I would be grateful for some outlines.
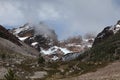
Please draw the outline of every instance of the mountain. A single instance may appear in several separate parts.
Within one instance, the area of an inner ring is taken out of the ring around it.
[[[9,33],[9,31],[2,26],[0,24],[0,37],[4,38],[5,39],[9,40],[14,43],[18,45],[22,45],[19,41],[19,39],[11,33]]]
[[[118,74],[120,74],[119,68],[120,62],[119,63],[120,59],[120,19],[115,25],[106,27],[97,35],[95,39],[92,47],[86,51],[84,53],[80,54],[78,58],[72,62],[71,60],[70,63],[71,64],[75,63],[74,64],[76,68],[75,70],[74,67],[72,67],[71,73],[73,71],[72,75],[71,76],[75,74],[76,76],[60,79],[58,80],[77,80],[75,79],[80,80],[119,80],[120,78]],[[69,66],[69,63],[68,64]]]
[[[2,26],[0,26],[0,43],[1,47],[3,47],[7,49],[11,50],[15,52],[20,53],[24,55],[31,55],[36,56],[34,55],[39,55],[39,53],[31,47],[27,45],[21,41],[15,36],[11,33],[10,34],[9,30],[6,29]],[[29,51],[29,49],[30,49],[30,50]]]
[[[50,29],[45,23],[41,23],[38,25],[32,25],[28,23],[18,28],[13,28],[15,29],[10,30],[11,33],[15,35],[18,39],[32,47],[39,51],[46,60],[47,61],[49,61],[54,60],[52,61],[59,60],[63,60],[61,59],[62,57],[63,59],[64,55],[69,56],[65,54],[73,53],[72,54],[80,53],[86,50],[91,47],[94,40],[94,38],[84,39],[82,40],[81,36],[79,36],[71,37],[70,39],[63,41],[58,41],[57,36],[57,35],[54,30]],[[68,60],[67,58],[66,60]],[[71,60],[70,58],[69,60]],[[75,58],[75,55],[74,56]]]
[[[101,42],[107,39],[111,36],[116,34],[120,29],[120,20],[116,23],[117,24],[113,26],[109,26],[105,28],[104,29],[103,31],[99,33],[95,39],[94,43],[92,44],[95,45],[96,45]]]
[[[43,79],[48,80],[52,79],[55,80],[67,77],[79,75],[87,73],[92,71],[96,71],[99,68],[106,66],[107,64],[120,59],[120,29],[119,24],[120,26],[120,21],[118,21],[115,25],[107,27],[96,36],[95,41],[94,38],[82,39],[81,36],[75,36],[68,39],[64,41],[58,41],[57,38],[56,34],[53,30],[49,29],[41,30],[43,28],[38,29],[36,33],[36,28],[32,26],[29,24],[25,24],[24,26],[11,30],[7,30],[3,27],[1,27],[0,32],[0,58],[3,65],[2,67],[6,69],[7,68],[9,67],[13,69],[20,78],[24,80],[27,79],[31,80],[32,79]],[[43,34],[44,32],[45,31],[50,31],[46,34]],[[52,34],[52,36],[47,34]],[[42,77],[39,75],[43,75]],[[45,63],[44,61],[45,58]]]
[[[93,47],[89,50],[85,52],[86,53],[82,55],[82,59],[83,58],[89,61],[89,60],[94,61],[113,61],[119,59],[120,59],[120,53],[119,55],[120,51],[120,21],[118,21],[117,24],[113,25],[115,26],[111,26],[104,28],[104,29],[103,31],[99,33],[95,39],[94,44],[93,42]],[[86,59],[85,57],[86,55]]]
[[[18,28],[15,28],[9,31],[16,36],[17,38],[18,36],[18,39],[35,48],[39,51],[41,51],[40,47],[41,48],[42,46],[43,49],[47,49],[55,44],[56,44],[57,40],[57,36],[54,30],[46,28],[47,26],[45,24],[41,23],[36,27],[37,26],[32,26],[28,23]]]
[[[24,65],[27,65],[27,62],[38,59],[38,55],[41,54],[36,50],[28,45],[21,41],[15,36],[11,33],[8,31],[10,30],[8,30],[2,26],[0,26],[0,79],[3,80],[4,76],[7,72],[8,69],[11,69],[18,72],[15,73],[20,76],[24,75],[20,73],[22,72],[21,71],[24,71],[25,71],[25,69]],[[26,78],[22,79],[25,80],[25,79]],[[21,70],[20,72],[20,68]],[[20,80],[22,80],[21,78]],[[31,65],[31,62],[30,63]]]
[[[92,40],[90,39],[85,39],[81,41],[80,42],[78,37],[75,38],[75,39],[68,41],[68,43],[65,42],[67,41],[60,42],[58,41],[55,33],[54,30],[48,29],[47,30],[49,34],[53,34],[52,35],[40,34],[38,34],[42,32],[35,32],[35,27],[31,27],[29,24],[25,24],[24,26],[10,30],[5,29],[2,25],[0,28],[0,79],[3,79],[6,74],[8,69],[12,69],[18,77],[20,80],[24,80],[29,79],[29,80],[40,79],[44,78],[48,79],[55,75],[57,73],[59,73],[59,75],[66,76],[67,76],[67,74],[72,68],[70,63],[69,65],[69,61],[73,62],[71,61],[77,58],[82,51],[84,51],[86,48],[91,47],[92,43]],[[80,69],[78,68],[74,68],[73,70]],[[62,67],[64,66],[69,66],[67,67]],[[66,61],[68,61],[67,63],[66,65]],[[65,70],[64,72],[61,70]],[[45,58],[45,63],[44,61]],[[72,66],[74,67],[73,64]],[[76,41],[77,39],[77,43]],[[63,75],[64,74],[66,75]]]
[[[72,79],[71,77],[81,76],[83,74],[91,72],[101,71],[97,69],[104,67],[110,63],[120,60],[120,21],[118,21],[115,25],[107,27],[104,30],[99,33],[95,39],[94,41],[94,38],[83,39],[79,36],[76,36],[68,39],[64,41],[58,41],[56,35],[54,31],[46,27],[43,30],[43,27],[38,28],[30,25],[31,24],[25,24],[24,26],[11,30],[7,30],[3,27],[1,25],[0,32],[0,79],[3,79],[5,74],[7,73],[7,69],[11,68],[15,73],[20,80],[34,80],[38,79],[45,80],[56,80],[63,79],[68,77]],[[85,78],[87,74],[83,77],[79,77],[81,78],[81,80],[85,79],[89,80],[90,79],[98,79],[96,78],[92,78],[95,76],[95,72],[93,75],[92,73],[92,77],[89,74],[89,79]],[[114,77],[115,76],[116,76],[116,72],[115,75],[110,73],[113,71],[108,72],[110,69],[114,69],[114,67],[118,64],[112,64],[112,68],[108,67],[108,71],[106,71]],[[105,69],[102,69],[102,71],[105,71],[103,75],[102,76],[106,73]],[[99,77],[99,72],[96,72],[97,76]],[[45,32],[47,33],[45,35],[44,31]],[[118,65],[117,69],[119,69]],[[73,80],[75,79],[77,78],[73,78]],[[116,69],[114,70],[117,71]]]

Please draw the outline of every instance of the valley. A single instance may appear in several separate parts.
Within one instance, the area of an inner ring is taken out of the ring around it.
[[[120,60],[120,30],[120,21],[118,21],[115,25],[107,27],[95,37],[91,35],[87,36],[90,37],[85,39],[80,36],[75,36],[67,39],[63,41],[59,41],[56,34],[54,30],[48,29],[47,30],[47,35],[43,32],[37,32],[42,30],[40,29],[42,28],[36,30],[34,26],[33,28],[30,24],[26,24],[18,28],[16,28],[9,30],[6,29],[2,26],[0,26],[0,80],[6,80],[5,74],[9,79],[13,73],[15,80],[119,80],[120,78],[119,76],[120,72],[119,66],[120,64],[119,60]],[[46,27],[46,25],[44,24],[40,24],[40,26]]]

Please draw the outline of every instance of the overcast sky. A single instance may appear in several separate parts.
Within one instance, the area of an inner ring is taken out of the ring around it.
[[[40,22],[41,21],[45,22],[46,24],[55,30],[58,35],[59,39],[64,39],[70,36],[77,35],[83,35],[86,33],[91,32],[96,33],[100,32],[103,28],[110,25],[114,25],[116,22],[116,21],[120,19],[120,0],[0,0],[0,24],[6,26],[8,29],[8,26],[13,27],[18,27],[28,22],[36,24]]]

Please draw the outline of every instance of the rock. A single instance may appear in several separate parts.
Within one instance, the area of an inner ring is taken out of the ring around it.
[[[14,66],[16,65],[11,65],[12,68],[16,67]]]
[[[39,64],[37,64],[36,67],[39,67]]]
[[[10,41],[20,46],[21,46],[23,45],[19,42],[18,38],[8,31],[7,29],[0,25],[0,37],[1,37]]]
[[[31,68],[35,68],[34,64]]]
[[[47,72],[45,71],[37,71],[39,72],[35,72],[33,76],[30,77],[32,80],[44,78],[47,74]]]
[[[21,61],[16,61],[17,64],[21,64]]]
[[[11,64],[7,63],[6,66],[9,67],[10,65]]]
[[[29,79],[29,77],[27,76],[24,78]]]
[[[21,72],[23,74],[26,72]]]
[[[104,30],[98,34],[96,38],[95,39],[94,44],[93,42],[93,46],[96,45],[109,37],[114,34],[111,30],[110,31],[111,26],[107,26],[109,27],[104,28]]]
[[[7,69],[3,67],[0,67],[0,79],[3,79],[5,74],[7,73]]]

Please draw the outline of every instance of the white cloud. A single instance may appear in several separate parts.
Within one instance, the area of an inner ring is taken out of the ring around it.
[[[4,25],[14,25],[12,24],[16,25],[21,23],[19,21],[18,23],[19,19],[22,23],[23,19],[22,21],[23,17],[23,14],[15,7],[11,4],[6,2],[2,2],[1,4],[0,2],[0,23]]]
[[[52,20],[50,19],[54,20],[58,19],[60,15],[59,14],[55,9],[54,7],[49,5],[50,4],[44,4],[43,6],[43,4],[40,6],[39,13],[38,12],[40,19],[44,21],[45,20]]]
[[[120,14],[120,9],[117,2],[117,4],[116,5],[115,0],[0,0],[0,24],[8,25],[15,26],[13,25],[18,25],[26,22],[37,23],[41,21],[49,21],[53,23],[56,22],[60,24],[64,24],[61,28],[61,35],[59,32],[58,34],[60,38],[65,38],[71,35],[78,34],[83,34],[88,32],[98,32],[108,25],[112,25],[113,24],[119,19],[120,19],[119,12]],[[53,28],[57,29],[58,26],[54,26]]]

